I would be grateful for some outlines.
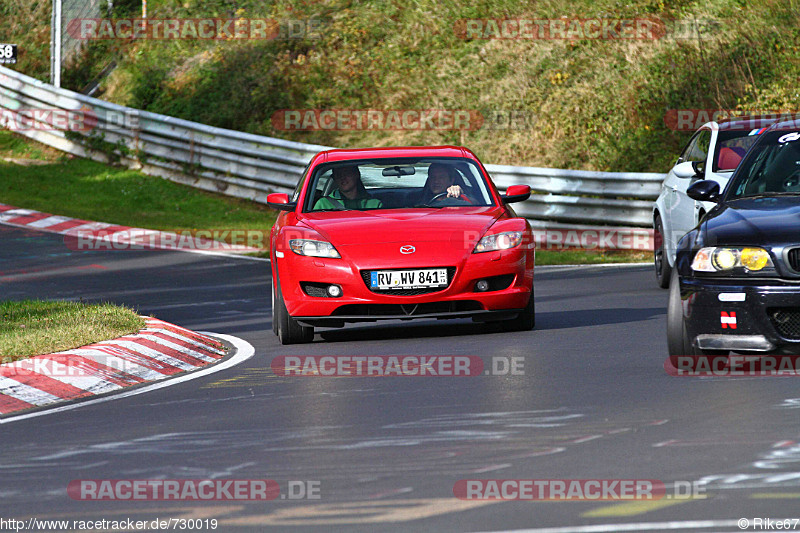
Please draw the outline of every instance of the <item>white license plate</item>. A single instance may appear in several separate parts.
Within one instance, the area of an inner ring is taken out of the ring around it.
[[[445,287],[448,284],[446,267],[439,269],[402,270],[382,271],[375,271],[371,272],[371,288],[380,290],[395,289],[407,289]]]

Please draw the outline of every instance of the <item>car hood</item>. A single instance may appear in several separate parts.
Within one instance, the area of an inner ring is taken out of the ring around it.
[[[318,232],[336,246],[361,245],[370,245],[386,243],[411,244],[425,242],[450,242],[455,239],[462,243],[465,239],[474,244],[504,211],[496,207],[450,207],[435,209],[354,211],[310,213],[302,220],[305,224]]]
[[[800,196],[785,196],[781,197],[761,197],[740,199],[729,202],[720,207],[705,220],[706,242],[710,245],[762,244],[767,245],[774,245],[800,242]]]

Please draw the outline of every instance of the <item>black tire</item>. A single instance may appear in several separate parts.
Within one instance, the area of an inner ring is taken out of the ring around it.
[[[276,278],[277,289],[274,296],[275,306],[273,313],[273,320],[278,338],[283,345],[307,343],[312,342],[314,335],[314,328],[300,324],[290,316],[284,302],[281,291],[279,278]]]
[[[679,277],[677,271],[673,271],[671,276],[667,314],[667,333],[668,351],[670,356],[687,355],[694,355],[694,350],[687,333],[684,319],[680,294],[680,290]]]
[[[701,349],[693,345],[688,335],[686,328],[685,320],[683,316],[679,284],[679,278],[677,271],[673,271],[670,283],[670,289],[667,316],[667,335],[669,356],[682,355],[694,355],[727,356],[730,351],[720,350]]]
[[[278,336],[278,322],[277,318],[278,312],[276,304],[276,294],[277,290],[276,285],[274,282],[271,285],[272,324],[273,333]]]
[[[529,300],[526,306],[520,314],[513,319],[502,321],[503,331],[528,331],[534,329],[535,325],[535,305],[534,292],[532,287]]]
[[[659,215],[657,215],[654,221],[654,264],[657,283],[659,287],[665,289],[669,287],[673,269],[669,264],[665,251],[664,244],[664,237],[663,224]]]

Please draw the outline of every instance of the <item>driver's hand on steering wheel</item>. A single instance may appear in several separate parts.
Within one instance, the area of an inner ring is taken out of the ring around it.
[[[461,196],[461,189],[459,185],[453,185],[447,188],[447,197],[458,198]]]

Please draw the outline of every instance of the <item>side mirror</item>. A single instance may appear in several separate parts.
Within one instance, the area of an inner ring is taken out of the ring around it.
[[[690,186],[686,192],[689,197],[698,201],[705,201],[718,203],[720,200],[720,188],[717,182],[710,180],[700,180]]]
[[[519,202],[527,200],[531,194],[531,188],[527,185],[512,185],[507,188],[506,193],[501,196],[503,203],[507,204]]]
[[[676,165],[673,170],[675,175],[679,178],[685,179],[702,176],[704,163],[702,162],[688,161]]]
[[[296,207],[296,202],[289,202],[289,198],[288,194],[284,193],[272,193],[267,196],[267,203],[269,207],[280,210],[285,211],[293,211]]]

